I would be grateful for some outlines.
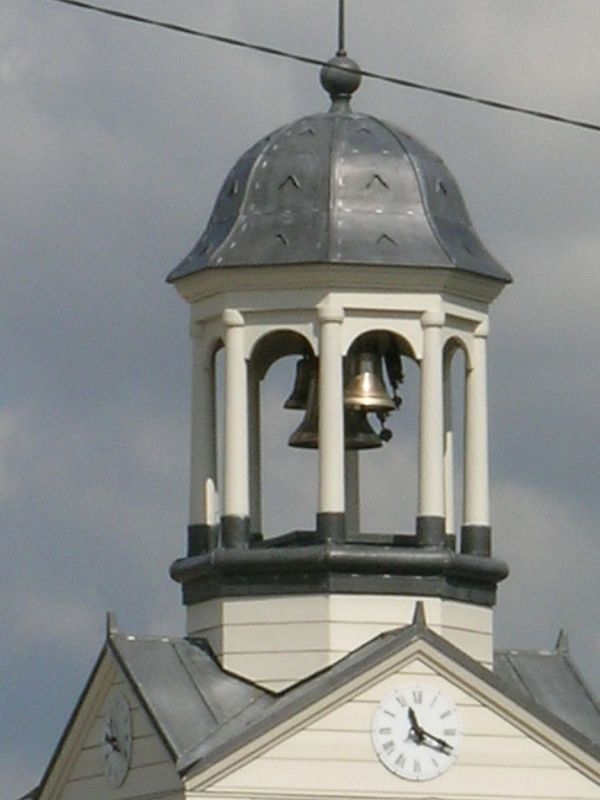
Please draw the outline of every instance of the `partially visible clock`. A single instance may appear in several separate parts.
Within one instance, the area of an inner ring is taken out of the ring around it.
[[[117,787],[123,783],[127,775],[130,765],[132,746],[132,732],[131,711],[125,694],[120,690],[114,690],[109,697],[105,720],[102,746],[105,776],[112,786]]]
[[[456,760],[461,741],[462,727],[460,716],[453,702],[440,689],[424,684],[402,685],[383,698],[374,715],[372,726],[372,740],[375,751],[382,764],[393,773],[408,780],[429,780],[445,772]]]

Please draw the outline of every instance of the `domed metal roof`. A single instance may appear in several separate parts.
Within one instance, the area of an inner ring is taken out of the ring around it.
[[[331,111],[304,117],[280,128],[260,140],[239,159],[227,177],[220,192],[206,230],[187,258],[167,278],[171,282],[207,268],[320,263],[456,269],[510,283],[511,276],[487,251],[475,231],[456,182],[441,159],[412,136],[385,121],[350,110],[348,99],[360,81],[347,79],[335,81],[341,71],[325,67],[321,81],[334,100]]]

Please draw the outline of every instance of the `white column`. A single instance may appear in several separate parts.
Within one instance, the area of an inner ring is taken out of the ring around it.
[[[444,389],[444,494],[445,498],[444,503],[445,508],[446,534],[454,534],[455,530],[454,489],[454,446],[451,369],[453,352],[447,350],[443,367]]]
[[[423,358],[421,365],[420,430],[419,507],[419,517],[444,517],[444,461],[443,450],[444,428],[443,402],[442,349],[442,327],[445,321],[444,312],[428,311],[421,316],[421,322],[424,332]]]
[[[320,325],[319,346],[319,513],[344,513],[344,426],[343,381],[341,345],[341,325],[344,316],[342,308],[325,306],[318,309]]]
[[[190,525],[214,522],[212,508],[208,508],[206,502],[206,482],[210,480],[217,481],[216,449],[215,378],[214,374],[213,343],[205,338],[201,326],[195,324],[192,328],[192,340],[193,354],[191,450]]]
[[[464,441],[464,496],[463,509],[465,525],[489,526],[490,522],[489,501],[488,423],[487,416],[487,384],[486,341],[488,333],[488,324],[484,321],[475,332],[469,363],[466,370]]]
[[[250,526],[251,532],[260,532],[262,528],[261,479],[261,445],[260,408],[260,381],[257,366],[250,363],[248,372],[249,418],[249,473],[250,495]]]
[[[244,349],[244,321],[242,315],[236,309],[225,309],[222,318],[226,327],[225,340],[225,408],[224,431],[224,483],[223,512],[224,516],[249,517],[248,442],[247,368]]]

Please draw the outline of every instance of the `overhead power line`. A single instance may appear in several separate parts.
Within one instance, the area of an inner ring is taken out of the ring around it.
[[[174,23],[154,19],[110,8],[95,5],[83,0],[50,0],[61,4],[80,8],[113,17],[217,42],[315,66],[324,66],[328,63],[322,60],[272,47],[258,44],[231,37],[207,32]],[[434,86],[364,69],[353,69],[346,67],[339,67],[354,74],[391,84],[461,100],[505,111],[512,112],[593,131],[600,132],[600,124],[572,118],[561,115],[529,108],[449,89]]]

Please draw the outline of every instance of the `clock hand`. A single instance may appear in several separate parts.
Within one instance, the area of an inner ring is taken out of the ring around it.
[[[416,714],[410,706],[408,712],[408,716],[411,727],[408,734],[413,734],[417,743],[422,744],[426,738],[427,738],[439,745],[441,750],[449,752],[453,749],[449,743],[425,730],[419,723]]]
[[[105,733],[104,741],[111,746],[112,750],[116,752],[121,752],[118,742],[117,738],[113,735],[109,735],[109,733]]]
[[[431,739],[432,741],[439,745],[441,750],[449,752],[453,750],[453,747],[447,742],[443,739],[431,734],[425,730],[421,728],[422,735],[427,738]]]
[[[417,743],[420,744],[423,742],[424,738],[426,732],[424,730],[419,724],[415,713],[411,706],[408,709],[408,716],[411,726],[409,730],[409,735],[413,734]]]

